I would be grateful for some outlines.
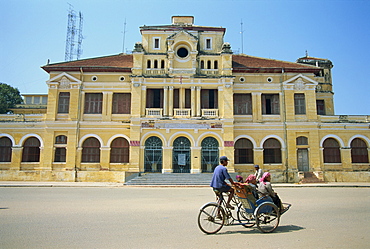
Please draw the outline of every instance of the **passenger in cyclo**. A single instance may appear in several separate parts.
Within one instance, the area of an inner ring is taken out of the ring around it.
[[[228,199],[226,203],[227,207],[231,209],[235,209],[234,208],[230,203],[234,195],[234,189],[224,181],[227,179],[233,185],[235,185],[235,183],[230,176],[226,167],[228,164],[229,159],[225,156],[221,156],[220,159],[220,165],[217,166],[214,170],[214,171],[210,186],[211,186],[216,194],[217,195],[224,193],[222,192],[228,193]]]
[[[270,182],[271,180],[271,175],[269,172],[265,172],[262,177],[261,179],[260,177],[259,183],[257,189],[259,193],[259,197],[262,197],[267,196],[271,197],[275,205],[278,207],[279,211],[280,211],[283,209],[281,201],[279,197],[275,191],[274,191]]]
[[[244,183],[244,180],[242,176],[240,175],[236,175],[236,178],[237,182],[242,183]]]
[[[257,202],[258,196],[256,186],[257,182],[256,181],[256,177],[253,175],[249,175],[246,180],[245,183],[239,182],[238,181],[234,187],[235,187],[237,192],[236,193],[243,204],[243,205],[248,211],[249,212],[253,212],[253,211],[257,205],[256,200]],[[246,204],[245,200],[246,201],[248,202]]]
[[[257,187],[257,179],[255,175],[252,174],[248,176],[245,182],[252,188],[252,192],[253,196],[257,199],[259,198]]]

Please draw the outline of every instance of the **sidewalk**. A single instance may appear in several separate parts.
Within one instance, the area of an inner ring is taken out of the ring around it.
[[[140,186],[126,186],[122,183],[108,182],[45,182],[23,181],[0,181],[0,187],[131,187],[129,188],[138,187],[210,187],[206,185],[198,185],[194,186],[184,185],[160,185],[152,186],[154,185]],[[293,183],[273,183],[273,188],[279,188],[298,187],[296,188],[305,187],[349,187],[353,188],[357,187],[364,188],[370,188],[370,182],[332,182],[328,183],[307,183],[303,184]]]

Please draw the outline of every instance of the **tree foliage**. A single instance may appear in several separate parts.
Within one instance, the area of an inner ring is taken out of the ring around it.
[[[20,104],[23,103],[23,100],[20,93],[18,89],[4,83],[0,83],[0,113],[3,114],[8,112],[10,108],[12,108],[16,106],[16,104]]]

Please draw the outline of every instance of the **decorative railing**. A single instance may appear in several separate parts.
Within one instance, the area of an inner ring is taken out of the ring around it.
[[[339,115],[331,116],[323,115],[319,115],[319,120],[324,123],[365,123],[369,123],[370,121],[370,115]]]
[[[190,118],[191,116],[191,109],[174,109],[174,117],[177,118]]]
[[[0,117],[0,122],[40,122],[45,120],[45,114],[1,114]]]
[[[213,118],[219,117],[218,116],[218,109],[202,109],[202,117]]]
[[[217,75],[219,74],[219,70],[217,69],[202,69],[200,70],[201,74],[210,75]]]
[[[144,74],[149,75],[164,75],[166,74],[166,70],[164,69],[146,69]]]
[[[162,117],[162,115],[163,109],[161,108],[146,108],[146,116],[157,117]]]

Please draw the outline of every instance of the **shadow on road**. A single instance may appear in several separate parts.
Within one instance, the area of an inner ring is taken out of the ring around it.
[[[215,235],[235,234],[260,234],[262,233],[257,227],[254,227],[250,228],[246,228],[246,230],[232,231],[219,232]],[[304,227],[293,225],[281,225],[283,226],[278,226],[274,232],[272,233],[285,233],[297,231],[305,229]]]

